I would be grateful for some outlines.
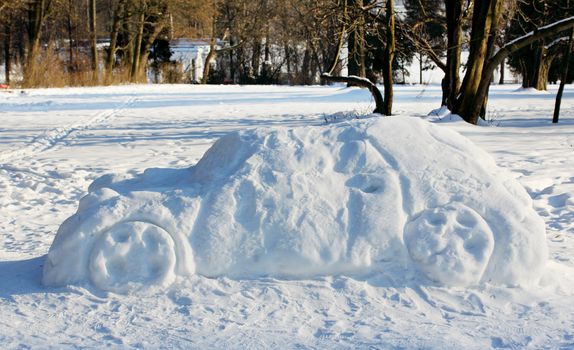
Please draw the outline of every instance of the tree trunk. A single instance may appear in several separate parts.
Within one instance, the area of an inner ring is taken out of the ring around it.
[[[544,64],[544,57],[546,50],[542,42],[537,42],[539,43],[535,43],[533,51],[534,57],[524,57],[524,66],[526,69],[523,73],[523,79],[522,88],[533,88],[537,89],[542,86],[544,91],[547,88],[540,83],[541,69],[545,69],[541,66]]]
[[[232,83],[235,83],[236,70],[235,63],[234,50],[229,50],[229,65],[230,79]],[[232,37],[230,39],[230,46],[232,46],[234,45],[234,41]]]
[[[366,61],[365,63],[366,55],[366,45],[365,20],[364,16],[360,16],[359,23],[356,33],[357,37],[356,38],[356,57],[358,65],[358,77],[366,77]],[[362,4],[362,0],[358,0],[361,2]]]
[[[124,12],[122,18],[121,30],[125,36],[125,46],[122,51],[123,51],[122,63],[129,72],[131,71],[131,66],[133,61],[134,51],[134,29],[133,31],[134,24],[131,18],[132,14],[129,8],[131,6],[124,6]]]
[[[504,58],[500,64],[500,73],[499,84],[502,85],[504,84],[505,76],[505,61]]]
[[[359,65],[357,59],[356,51],[358,46],[356,32],[354,31],[350,33],[349,32],[347,45],[348,49],[348,61],[347,68],[349,76],[359,76]]]
[[[248,67],[246,66],[245,53],[243,48],[239,47],[235,52],[236,62],[236,76],[239,83],[244,83],[246,80],[246,71]]]
[[[204,63],[202,77],[200,83],[203,84],[207,84],[211,67],[211,63],[216,57],[216,48],[217,40],[216,36],[217,30],[217,22],[215,14],[212,19],[211,28],[210,49]],[[215,6],[216,2],[213,2],[214,7]],[[225,34],[223,39],[225,40]]]
[[[141,78],[138,75],[140,71],[140,66],[139,68],[141,53],[142,45],[144,28],[145,22],[145,12],[142,8],[139,14],[139,18],[137,24],[137,32],[134,45],[134,50],[131,64],[130,79],[133,83]]]
[[[269,25],[266,26],[265,37],[264,57],[265,64],[267,64],[270,62],[271,58],[271,49],[270,30]]]
[[[395,52],[395,31],[394,8],[394,0],[387,0],[386,7],[386,44],[384,52],[383,78],[384,80],[384,101],[382,114],[389,116],[392,115],[393,93],[393,64]]]
[[[422,52],[419,52],[419,84],[422,85],[423,83],[423,56]]]
[[[476,124],[482,107],[483,107],[485,96],[480,96],[479,90],[482,80],[486,79],[489,85],[493,73],[484,72],[484,67],[488,59],[489,43],[490,36],[496,34],[496,26],[499,18],[502,1],[498,0],[485,0],[480,2],[475,2],[472,23],[472,28],[470,42],[470,50],[466,73],[460,91],[460,96],[457,100],[454,107],[454,113],[458,114],[469,123]],[[478,104],[478,111],[475,112]],[[486,88],[484,91],[486,95]]]
[[[519,60],[521,66],[522,78],[522,88],[534,88],[537,84],[537,78],[544,53],[543,43],[538,42],[530,45],[527,51],[526,49],[522,57],[520,57]]]
[[[105,77],[106,83],[110,83],[113,73],[113,68],[114,68],[118,37],[120,29],[121,21],[121,16],[123,15],[124,9],[125,0],[119,0],[119,1],[114,11],[113,16],[112,27],[110,33],[110,44],[107,57],[106,58],[105,73]]]
[[[96,0],[89,0],[89,24],[90,38],[91,60],[91,67],[94,74],[94,78],[97,83],[99,79],[98,59],[97,40],[96,12]]]
[[[541,91],[547,91],[547,86],[548,76],[551,64],[553,60],[552,58],[545,56],[541,61],[538,68],[535,81],[534,89]]]
[[[13,43],[15,52],[17,58],[17,62],[21,65],[23,66],[26,57],[25,42],[26,44],[25,35],[25,31],[23,30],[19,30],[15,33],[11,33],[16,35],[16,37]],[[17,25],[17,22],[12,24]]]
[[[333,57],[328,69],[326,73],[329,74],[333,74],[337,68],[338,64],[339,64],[340,56],[344,43],[345,36],[346,32],[346,27],[348,18],[347,9],[347,1],[344,1],[343,6],[344,6],[343,13],[341,20],[342,23],[339,35],[338,42],[335,54]],[[347,74],[351,75],[350,73]]]
[[[204,63],[203,72],[203,74],[201,80],[201,84],[207,84],[208,78],[210,71],[211,66],[211,62],[215,59],[216,55],[216,39],[215,34],[212,34],[212,38],[210,40],[210,49]]]
[[[301,83],[305,85],[309,85],[310,75],[311,54],[310,51],[309,44],[307,43],[304,53],[302,63],[301,71],[303,76],[303,81],[299,83]]]
[[[542,49],[542,54],[538,62],[536,69],[532,87],[533,87],[537,90],[542,91],[546,91],[547,87],[548,77],[551,65],[556,55],[550,52],[546,49]]]
[[[445,81],[443,84],[443,105],[446,105],[450,110],[454,110],[454,106],[460,87],[460,74],[462,38],[463,12],[464,4],[464,0],[445,0],[445,4],[447,21],[447,59],[445,77]]]
[[[571,59],[571,53],[573,48],[574,34],[574,27],[571,31],[569,41],[566,49],[565,60],[559,89],[557,94],[552,123],[558,123],[561,103],[564,88],[568,75],[570,59]]]
[[[484,121],[486,118],[487,106],[488,100],[488,96],[490,87],[493,82],[494,78],[494,70],[489,73],[484,69],[482,79],[488,79],[489,81],[481,110],[479,115]],[[496,23],[493,23],[493,26],[491,30],[490,35],[488,39],[487,50],[486,56],[487,58],[486,62],[489,62],[493,54],[495,49],[497,25]]]
[[[74,48],[73,44],[74,38],[73,34],[74,28],[73,18],[72,15],[74,11],[73,0],[69,0],[68,2],[67,17],[66,26],[68,38],[68,72],[75,72],[76,68],[74,57]]]
[[[253,39],[253,49],[252,60],[251,65],[252,77],[256,77],[259,76],[260,69],[261,63],[261,54],[262,48],[261,39],[257,37]]]
[[[284,47],[285,57],[287,69],[287,79],[288,84],[291,84],[292,80],[291,65],[291,57],[290,50],[287,42],[286,44],[285,42]]]
[[[326,68],[322,68],[317,49],[312,40],[309,44],[311,51],[311,75],[312,79],[311,84],[314,84],[317,76],[317,75],[318,70],[319,71],[321,75]]]
[[[363,77],[366,77],[365,60],[365,19],[363,14],[361,13],[358,17],[353,19],[355,21],[354,30],[349,34],[348,41],[349,58],[348,59],[348,75]],[[358,8],[363,7],[363,0],[352,0]]]
[[[28,13],[29,17],[28,28],[28,51],[26,59],[24,75],[24,85],[29,86],[34,83],[32,80],[36,72],[37,66],[38,56],[40,52],[40,41],[42,33],[42,29],[46,15],[45,0],[35,0],[34,2],[30,3]]]
[[[552,52],[545,47],[544,43],[542,41],[530,46],[533,48],[528,51],[531,54],[521,59],[523,80],[522,85],[523,88],[534,88],[543,91],[547,90],[548,72],[549,74],[550,67],[555,56]]]
[[[5,71],[5,82],[8,86],[10,83],[11,65],[11,30],[10,26],[12,21],[8,19],[4,26],[5,33],[4,34],[4,49]]]
[[[148,33],[144,36],[142,31],[142,38],[140,47],[139,62],[137,68],[137,76],[144,81],[146,80],[146,69],[148,60],[152,45],[155,41],[164,28],[164,22],[160,19],[152,25],[153,31]]]
[[[212,23],[212,33],[210,41],[210,50],[205,60],[203,70],[203,75],[200,84],[206,84],[208,80],[211,66],[211,64],[215,59],[220,52],[229,51],[230,63],[230,73],[233,81],[234,72],[232,67],[233,59],[233,50],[236,48],[241,46],[243,42],[241,42],[236,45],[232,45],[228,47],[220,49],[217,49],[216,24],[215,18]],[[226,41],[229,34],[229,29],[226,29],[221,40]],[[231,38],[230,43],[231,45]]]

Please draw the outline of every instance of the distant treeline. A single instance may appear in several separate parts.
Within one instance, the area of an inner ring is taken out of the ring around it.
[[[433,66],[445,72],[443,103],[453,108],[460,90],[490,77],[482,77],[487,61],[506,48],[498,66],[506,64],[522,76],[524,86],[545,89],[547,82],[559,81],[568,49],[569,23],[518,47],[506,45],[530,32],[573,16],[574,8],[570,0],[403,0],[398,7],[393,0],[154,0],[4,0],[0,6],[0,42],[6,82],[28,87],[40,86],[91,85],[150,81],[177,83],[314,84],[322,82],[321,74],[340,75],[344,66],[348,69],[348,74],[369,79],[374,82],[400,82],[409,72],[404,68],[416,61],[423,71]],[[197,64],[201,66],[201,74],[192,74],[172,59],[170,43],[181,38],[201,40],[207,49]],[[470,52],[468,62],[461,62],[462,50]],[[459,77],[460,69],[465,69],[466,81]],[[574,68],[569,70],[567,80],[572,81]]]

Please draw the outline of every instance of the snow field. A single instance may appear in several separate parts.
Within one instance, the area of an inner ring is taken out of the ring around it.
[[[262,87],[129,86],[86,89],[33,90],[22,94],[0,95],[0,153],[15,151],[56,128],[71,129],[134,98],[138,100],[113,116],[54,139],[53,147],[39,147],[19,158],[6,159],[0,166],[0,192],[0,289],[0,345],[7,349],[42,348],[74,349],[79,348],[301,348],[305,349],[380,348],[483,349],[488,348],[574,348],[574,309],[572,305],[574,233],[573,206],[574,92],[567,86],[560,125],[550,124],[555,88],[545,95],[516,90],[516,86],[493,86],[489,111],[490,127],[471,127],[452,119],[440,127],[457,130],[493,156],[499,166],[507,170],[525,187],[539,215],[544,218],[550,259],[539,283],[513,288],[487,283],[471,287],[439,287],[417,272],[412,279],[383,271],[365,276],[310,277],[294,279],[205,277],[197,274],[178,278],[168,287],[121,294],[105,293],[89,284],[52,289],[41,285],[43,265],[59,225],[78,209],[78,201],[87,194],[88,185],[106,173],[118,173],[125,179],[138,179],[156,191],[169,176],[181,179],[188,166],[195,164],[217,138],[239,129],[280,125],[297,126],[317,125],[349,115],[365,114],[372,109],[367,91],[334,87]],[[440,87],[397,87],[396,113],[400,116],[425,115],[440,102]],[[118,176],[97,181],[91,188],[98,204],[105,199],[106,184],[122,184],[123,192],[107,191],[128,205],[133,192],[143,195],[144,185],[122,182]],[[147,235],[145,223],[138,228],[129,226],[136,241],[169,248],[160,229]],[[150,265],[134,270],[140,276],[136,283],[147,280],[162,286],[162,270]],[[445,223],[456,227],[463,218],[451,216],[447,205],[443,207]],[[127,281],[103,279],[103,290]],[[168,212],[149,209],[146,213],[157,212],[159,219]],[[153,191],[146,192],[152,199],[162,203]],[[109,266],[114,270],[123,264],[120,260]],[[434,220],[433,211],[421,216]],[[170,189],[182,185],[168,181]],[[109,257],[107,246],[103,245],[104,257]],[[85,211],[89,200],[79,206]],[[134,253],[143,245],[134,244]]]

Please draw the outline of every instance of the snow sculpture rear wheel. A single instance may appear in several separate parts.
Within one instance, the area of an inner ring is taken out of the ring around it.
[[[121,293],[147,285],[166,286],[172,283],[175,277],[174,270],[176,257],[173,240],[169,233],[160,227],[150,223],[133,221],[120,223],[103,233],[95,243],[91,252],[89,262],[90,279],[95,286],[102,289]]]

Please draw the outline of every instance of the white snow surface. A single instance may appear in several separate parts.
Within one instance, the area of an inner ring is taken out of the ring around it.
[[[555,87],[547,95],[521,91],[515,86],[492,86],[487,124],[475,128],[443,112],[426,117],[440,102],[440,86],[396,87],[395,118],[362,118],[373,108],[368,91],[333,87],[147,86],[34,90],[0,93],[0,346],[7,349],[50,348],[304,348],[430,348],[434,349],[535,348],[574,348],[573,262],[574,254],[574,89],[566,87],[560,124],[550,124]],[[69,255],[88,258],[87,265],[63,267],[62,279],[75,283],[62,287],[44,287],[41,272],[54,262],[47,255],[50,246],[74,245],[81,234],[93,238],[91,247],[82,246]],[[265,224],[291,223],[279,228],[293,236],[288,242],[264,241],[271,247],[254,262],[259,247],[236,243],[246,238],[262,243],[253,232],[264,233]],[[371,244],[377,239],[393,237],[392,231],[368,230],[366,223],[388,228],[402,223],[403,240],[390,241],[388,245]],[[311,209],[324,215],[295,221],[279,221],[279,217],[298,218]],[[339,226],[356,227],[355,231],[336,230],[331,241],[317,236]],[[272,160],[285,159],[280,152],[289,153],[281,171],[270,174]],[[352,197],[361,212],[361,225],[348,212]],[[371,250],[370,260],[348,254],[356,248]],[[214,243],[222,232],[231,232],[230,240]],[[294,194],[308,193],[306,198],[282,196],[289,189]],[[389,210],[387,220],[368,211]],[[384,206],[383,196],[403,205]],[[204,152],[223,136],[222,140],[199,162]],[[313,241],[297,245],[301,237],[314,237]],[[412,116],[420,116],[440,123],[433,125]],[[272,136],[285,147],[273,149]],[[307,146],[296,154],[297,139]],[[274,179],[277,183],[265,189],[258,187]],[[288,209],[287,215],[262,216]],[[217,213],[227,213],[228,219],[216,220]],[[544,267],[544,247],[548,246],[548,261]],[[424,150],[420,139],[432,138]],[[273,269],[283,263],[295,268]],[[226,251],[243,248],[246,254]],[[433,260],[432,251],[444,252]],[[393,260],[384,257],[395,249]],[[249,156],[236,156],[247,149]],[[364,154],[363,161],[351,155]],[[242,259],[238,265],[228,258]],[[194,219],[179,223],[176,218]]]

